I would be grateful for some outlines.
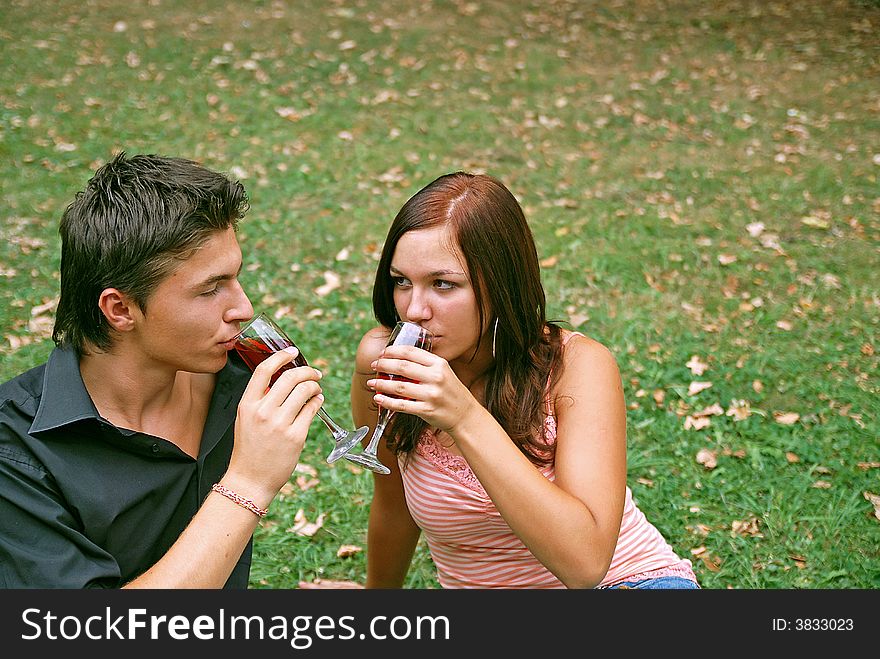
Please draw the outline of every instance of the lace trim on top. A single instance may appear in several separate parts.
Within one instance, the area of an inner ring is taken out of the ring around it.
[[[429,429],[425,429],[419,439],[415,448],[419,455],[425,458],[456,481],[476,493],[487,501],[490,501],[489,496],[463,456],[451,452],[442,445],[437,438],[436,433]],[[545,418],[546,440],[547,445],[555,444],[556,434],[556,425],[555,418],[549,416]],[[555,480],[555,472],[554,463],[538,469],[550,481]]]
[[[450,452],[440,444],[435,432],[426,427],[416,444],[416,451],[461,484],[488,499],[488,496],[464,457]],[[554,407],[551,402],[549,389],[550,377],[545,390],[546,410],[544,421],[544,443],[549,447],[555,444],[557,436],[557,426]],[[554,480],[555,474],[554,463],[539,469],[550,481]],[[584,336],[579,332],[571,332],[562,341],[563,348],[573,336]]]
[[[488,496],[464,457],[450,452],[440,444],[434,432],[425,428],[416,445],[416,451],[437,467],[461,484],[488,499]]]

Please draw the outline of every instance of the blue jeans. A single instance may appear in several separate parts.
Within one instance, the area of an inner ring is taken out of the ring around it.
[[[608,586],[607,589],[700,589],[699,585],[695,582],[685,578],[676,576],[661,576],[663,577],[652,578],[635,581],[624,581]]]

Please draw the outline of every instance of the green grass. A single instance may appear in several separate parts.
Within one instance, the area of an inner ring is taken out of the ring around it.
[[[880,6],[875,2],[809,0],[799,3],[648,2],[441,2],[273,3],[139,3],[12,0],[0,6],[0,172],[3,200],[0,222],[0,376],[4,380],[44,360],[50,351],[51,305],[58,291],[58,218],[98,164],[119,150],[189,156],[244,178],[252,208],[240,231],[246,266],[242,279],[257,309],[286,310],[281,322],[325,373],[326,407],[340,421],[349,421],[348,388],[355,343],[371,323],[370,290],[377,254],[392,216],[409,195],[440,174],[461,168],[490,172],[505,181],[525,207],[539,245],[551,317],[571,322],[615,351],[623,377],[629,410],[629,481],[639,505],[681,555],[691,558],[705,588],[874,588],[880,586],[880,524],[863,492],[880,493],[880,468],[862,465],[880,462],[877,373],[879,298],[876,275],[880,232],[880,42]],[[256,537],[252,587],[287,589],[317,578],[363,581],[365,552],[337,559],[340,545],[364,545],[372,477],[323,460],[332,442],[316,421],[301,462],[317,469],[318,486],[278,496]],[[722,413],[703,430],[684,429],[686,417],[716,403],[725,411],[743,399],[753,414],[742,421]],[[438,587],[429,555],[421,543],[407,581],[410,587]],[[323,513],[323,528],[310,538],[289,531],[300,508],[311,522]],[[342,285],[324,298],[313,294],[329,270],[340,276]],[[700,449],[714,451],[718,463],[710,470],[695,460]],[[693,354],[709,366],[701,376],[686,367]],[[712,381],[711,389],[688,395],[693,380]],[[791,426],[774,420],[779,411],[800,415]]]

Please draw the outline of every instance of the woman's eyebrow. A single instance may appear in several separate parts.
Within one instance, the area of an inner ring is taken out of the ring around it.
[[[466,274],[460,271],[446,269],[442,269],[427,273],[429,277],[438,277],[442,276],[455,275],[464,277]],[[399,270],[393,266],[388,267],[392,275],[406,276]]]

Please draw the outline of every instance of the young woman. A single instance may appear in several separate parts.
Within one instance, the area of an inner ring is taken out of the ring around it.
[[[680,559],[634,504],[626,480],[625,407],[619,373],[613,355],[598,342],[547,322],[536,247],[522,210],[511,192],[494,177],[458,172],[439,177],[410,198],[395,217],[386,239],[373,288],[373,307],[379,326],[367,332],[358,347],[352,390],[353,415],[357,425],[375,425],[378,405],[396,411],[378,455],[393,473],[376,476],[369,521],[367,587],[402,587],[420,532],[424,533],[443,588],[590,588],[594,587],[699,588],[689,560]],[[432,352],[405,346],[384,348],[392,327],[400,319],[417,323],[434,333]],[[400,375],[415,382],[377,380],[376,371]]]

